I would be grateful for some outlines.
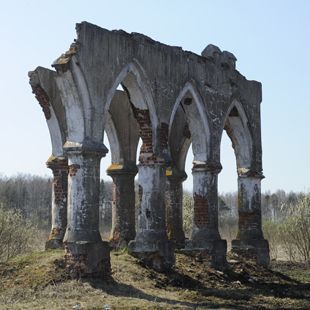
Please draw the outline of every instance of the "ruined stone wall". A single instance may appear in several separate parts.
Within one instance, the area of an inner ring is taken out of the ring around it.
[[[84,22],[77,25],[78,36],[75,45],[73,62],[77,63],[80,68],[87,85],[93,108],[100,114],[104,114],[104,109],[108,107],[111,101],[116,87],[126,76],[131,71],[137,80],[137,84],[146,99],[146,105],[150,111],[153,130],[153,135],[160,135],[160,123],[169,124],[172,111],[179,95],[186,83],[190,82],[201,97],[212,136],[212,149],[215,154],[210,156],[218,157],[220,138],[224,125],[227,112],[233,101],[238,100],[242,105],[248,118],[255,147],[253,153],[257,169],[261,169],[261,164],[259,156],[261,150],[260,141],[260,115],[261,87],[260,83],[253,81],[247,81],[235,68],[235,61],[231,59],[229,52],[220,53],[217,59],[213,54],[205,53],[201,56],[185,51],[178,47],[173,47],[162,44],[140,34],[129,34],[123,31],[109,31]],[[103,128],[103,118],[99,118],[92,123],[93,128]],[[56,69],[63,65],[63,57],[55,65]],[[160,140],[158,136],[155,148],[160,148]],[[102,133],[95,136],[101,140]],[[100,54],[95,53],[100,50]]]
[[[226,241],[220,239],[218,230],[217,177],[221,169],[220,158],[220,145],[223,129],[227,131],[233,143],[238,165],[240,202],[239,209],[239,236],[233,246],[241,251],[250,248],[260,255],[261,262],[266,263],[268,259],[268,245],[261,234],[260,209],[260,181],[262,177],[260,112],[261,84],[255,81],[249,81],[236,70],[236,56],[210,44],[199,55],[157,42],[141,34],[107,30],[85,22],[77,24],[77,38],[70,48],[53,63],[54,71],[38,68],[30,74],[31,86],[45,114],[51,135],[53,155],[68,158],[68,223],[65,237],[66,255],[68,269],[80,264],[79,257],[83,257],[84,274],[106,274],[109,263],[108,246],[101,240],[98,227],[100,160],[108,151],[103,142],[103,134],[105,129],[110,137],[113,162],[108,171],[115,184],[116,202],[112,238],[115,243],[128,243],[130,253],[157,269],[170,268],[174,262],[173,242],[167,237],[165,194],[167,187],[172,192],[168,195],[175,212],[182,216],[180,199],[185,161],[189,144],[193,144],[194,160],[193,165],[194,227],[190,242],[184,245],[184,239],[177,242],[191,252],[200,251],[211,257],[215,265],[225,265]],[[136,236],[134,229],[134,176],[138,170],[140,202]],[[135,164],[136,151],[139,136],[142,140],[138,169]],[[180,219],[177,227],[170,227],[169,231],[180,231]],[[124,90],[121,95],[117,89],[120,84]],[[166,186],[167,182],[178,182],[173,185]],[[58,187],[54,186],[56,199]]]

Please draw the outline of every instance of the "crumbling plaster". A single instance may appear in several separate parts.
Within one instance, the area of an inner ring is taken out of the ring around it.
[[[193,170],[194,179],[193,190],[197,201],[193,234],[200,237],[188,244],[187,250],[196,250],[202,247],[211,254],[213,262],[225,263],[226,242],[219,239],[217,223],[217,176],[221,169],[220,158],[220,144],[224,128],[231,139],[235,152],[239,177],[240,211],[244,221],[250,223],[250,231],[254,227],[256,237],[262,238],[259,248],[265,250],[261,263],[267,263],[269,256],[265,240],[260,236],[261,224],[257,219],[260,214],[260,181],[262,177],[262,156],[260,118],[261,84],[255,81],[249,81],[236,70],[236,59],[234,55],[209,44],[200,55],[157,42],[141,34],[107,30],[83,21],[76,26],[77,38],[68,51],[53,63],[54,71],[39,67],[30,74],[30,83],[46,117],[52,141],[52,156],[68,158],[68,223],[65,239],[67,261],[71,264],[79,253],[79,242],[83,242],[81,253],[98,249],[107,251],[107,247],[102,243],[98,229],[98,212],[100,160],[107,152],[103,139],[104,130],[108,134],[112,155],[111,177],[127,173],[135,174],[135,161],[139,136],[143,142],[140,152],[138,169],[141,199],[136,238],[128,245],[132,254],[148,261],[154,267],[159,269],[169,267],[173,264],[173,247],[169,242],[166,232],[165,204],[166,176],[173,176],[174,172],[183,173],[188,147],[192,142],[194,155]],[[93,260],[89,257],[84,258],[88,265],[86,273],[103,273],[101,257],[109,265],[107,252]],[[236,241],[236,246],[242,250],[248,246],[255,250],[255,242]],[[116,183],[122,187],[122,180],[128,180],[120,177]],[[123,85],[124,93],[117,90],[119,85]],[[257,213],[251,217],[253,207]],[[174,206],[182,206],[176,200]]]

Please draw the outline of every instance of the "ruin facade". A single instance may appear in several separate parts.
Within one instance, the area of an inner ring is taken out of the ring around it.
[[[77,38],[68,51],[57,59],[52,66],[55,70],[39,67],[29,73],[31,87],[45,115],[52,143],[52,153],[47,162],[54,175],[52,202],[52,228],[46,248],[65,247],[65,259],[66,267],[83,275],[104,275],[110,272],[110,247],[128,247],[130,253],[154,268],[161,270],[172,267],[175,260],[174,249],[178,248],[188,253],[198,253],[208,256],[215,267],[226,265],[226,241],[221,239],[218,228],[218,175],[221,171],[220,148],[222,133],[226,131],[232,142],[237,162],[239,227],[237,236],[232,242],[232,251],[255,258],[259,264],[269,265],[269,244],[263,237],[261,219],[261,201],[262,159],[260,106],[262,98],[260,82],[246,80],[236,69],[236,59],[234,55],[210,44],[199,55],[157,42],[141,34],[107,30],[83,21],[76,26]],[[100,160],[109,151],[104,144],[104,131],[108,136],[112,161],[111,165],[106,168],[114,183],[113,196],[115,200],[110,244],[102,240],[99,231],[99,202]],[[192,169],[194,207],[192,235],[187,241],[183,233],[182,202],[183,196],[182,183],[186,178],[185,163],[188,150],[191,143],[194,157]],[[138,173],[139,193],[139,204],[137,226],[135,222],[135,199],[134,178]],[[137,150],[140,137],[143,145]],[[136,160],[137,151],[139,156],[138,166]],[[124,91],[117,90],[120,84]]]

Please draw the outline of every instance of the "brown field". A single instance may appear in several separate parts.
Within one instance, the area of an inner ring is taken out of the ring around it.
[[[201,262],[182,254],[177,254],[177,261],[174,269],[165,274],[156,272],[140,265],[137,261],[125,252],[112,252],[111,256],[113,272],[111,277],[105,281],[93,280],[69,280],[60,263],[63,251],[47,251],[34,253],[17,257],[4,264],[0,264],[0,309],[127,309],[310,309],[310,269],[301,264],[291,264],[284,262],[273,262],[270,269],[265,269],[257,266],[252,262],[247,262],[236,257],[229,255],[230,267],[227,271],[223,272],[210,268],[207,262]]]

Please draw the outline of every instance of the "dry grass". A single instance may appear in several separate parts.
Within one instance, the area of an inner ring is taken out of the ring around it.
[[[230,268],[224,272],[214,270],[205,262],[199,262],[192,258],[178,253],[176,266],[173,270],[165,274],[156,272],[140,265],[136,260],[124,252],[115,252],[111,254],[113,272],[112,277],[104,281],[86,280],[80,281],[68,280],[64,271],[53,262],[62,258],[63,251],[47,251],[17,257],[4,264],[0,264],[0,309],[168,309],[202,309],[206,308],[245,309],[310,309],[310,271],[303,266],[272,263],[273,270],[267,270],[259,267],[252,263],[238,260],[231,256]]]

